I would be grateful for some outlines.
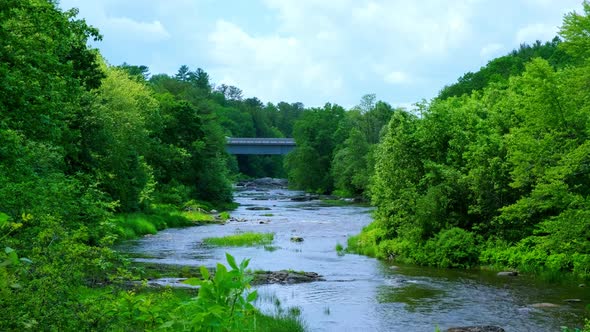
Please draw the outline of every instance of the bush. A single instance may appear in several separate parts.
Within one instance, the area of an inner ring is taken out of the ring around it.
[[[466,268],[474,266],[479,262],[479,249],[476,243],[474,234],[460,228],[455,227],[450,229],[441,231],[433,238],[428,240],[424,248],[425,253],[430,253],[428,264],[441,267],[460,268]]]

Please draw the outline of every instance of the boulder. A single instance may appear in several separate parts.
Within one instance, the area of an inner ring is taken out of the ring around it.
[[[305,240],[301,237],[297,236],[294,236],[289,239],[293,242],[302,242]]]
[[[446,332],[506,332],[503,328],[495,326],[468,326],[466,327],[453,327],[446,330]]]
[[[271,210],[270,208],[266,207],[247,207],[246,210],[260,211],[265,210]]]
[[[292,284],[305,283],[319,281],[325,281],[322,276],[314,272],[298,272],[292,271],[283,270],[279,271],[257,271],[254,276],[253,284]]]
[[[534,308],[556,308],[561,306],[556,304],[550,303],[536,303],[529,305]]]
[[[518,276],[518,272],[514,271],[501,271],[503,272],[499,272],[498,271],[497,276]]]
[[[565,299],[562,301],[569,303],[576,303],[581,302],[581,299]]]

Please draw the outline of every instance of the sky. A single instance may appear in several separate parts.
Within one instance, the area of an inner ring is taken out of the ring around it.
[[[408,107],[423,99],[430,100],[446,85],[451,84],[468,71],[476,71],[494,58],[508,53],[523,43],[532,43],[537,40],[548,41],[556,36],[565,14],[573,11],[582,12],[582,0],[291,0],[60,0],[61,9],[79,8],[79,17],[100,30],[104,40],[93,44],[111,65],[129,64],[149,66],[151,74],[175,74],[182,64],[193,70],[201,68],[208,73],[213,84],[234,85],[243,90],[244,98],[256,97],[265,102],[301,102],[308,107],[323,106],[326,102],[335,103],[348,108],[358,104],[363,95],[373,93],[380,99],[396,106]]]

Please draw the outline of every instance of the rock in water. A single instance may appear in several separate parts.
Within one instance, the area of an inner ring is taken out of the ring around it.
[[[556,304],[550,303],[535,303],[531,305],[531,307],[536,308],[556,308],[561,306]]]
[[[502,328],[495,326],[470,326],[466,327],[455,327],[447,329],[446,332],[504,332],[506,331]]]
[[[266,207],[247,207],[246,210],[260,211],[271,210],[270,208]]]
[[[293,242],[302,242],[305,240],[301,237],[295,236],[293,238],[292,236],[290,240]]]
[[[581,302],[581,299],[565,299],[562,301],[566,302],[571,303],[576,303]]]
[[[504,271],[503,272],[499,272],[498,271],[497,276],[518,276],[518,272],[514,271]]]
[[[293,284],[306,283],[318,281],[324,281],[321,275],[314,272],[299,272],[282,270],[280,271],[259,271],[254,274],[253,284],[259,285],[262,284]]]

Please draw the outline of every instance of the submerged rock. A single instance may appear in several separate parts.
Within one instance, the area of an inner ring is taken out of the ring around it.
[[[254,279],[251,283],[256,285],[263,284],[292,284],[305,283],[319,281],[324,281],[323,277],[317,273],[313,272],[298,272],[292,271],[283,270],[279,271],[257,271],[254,275]]]
[[[453,327],[446,330],[446,332],[506,332],[503,328],[495,326],[468,326],[466,327]]]
[[[499,272],[498,271],[497,276],[518,276],[518,272],[514,271],[501,271],[503,272]]]
[[[291,197],[291,201],[302,202],[314,200],[318,200],[320,198],[319,195],[314,195],[307,194],[303,195]]]
[[[239,188],[250,189],[264,188],[279,189],[281,188],[286,189],[288,185],[287,179],[283,179],[273,178],[265,177],[267,178],[262,178],[256,179],[249,181],[239,181],[235,186]]]
[[[266,207],[247,207],[246,210],[260,211],[265,210],[271,210],[270,208]]]
[[[303,238],[298,236],[293,236],[295,237],[291,237],[290,240],[293,242],[303,242],[304,240]]]
[[[535,303],[530,305],[532,306],[530,307],[537,308],[555,308],[560,307],[560,305],[551,303]]]
[[[566,302],[571,303],[576,303],[581,302],[581,299],[565,299],[562,301]]]

